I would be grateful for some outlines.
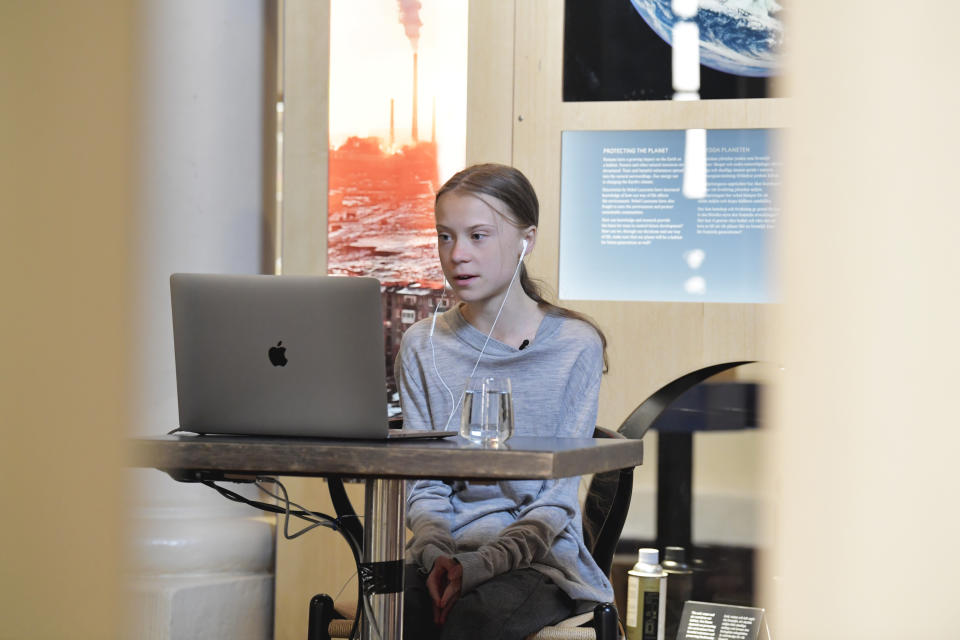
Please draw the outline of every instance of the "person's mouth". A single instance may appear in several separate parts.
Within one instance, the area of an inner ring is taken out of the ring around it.
[[[460,286],[467,285],[473,282],[478,276],[474,274],[461,274],[454,277],[454,282]]]

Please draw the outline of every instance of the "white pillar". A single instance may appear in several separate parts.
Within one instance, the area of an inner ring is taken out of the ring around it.
[[[133,435],[163,434],[178,424],[168,276],[174,272],[260,273],[263,262],[264,70],[268,59],[264,0],[143,0],[140,71],[143,120],[140,134],[143,152],[136,283],[139,297],[137,324],[139,394],[134,410]],[[250,508],[228,502],[203,485],[179,484],[157,470],[130,471],[133,496],[132,587],[135,610],[129,638],[163,640],[185,638],[264,639],[272,636],[273,606],[274,519]]]

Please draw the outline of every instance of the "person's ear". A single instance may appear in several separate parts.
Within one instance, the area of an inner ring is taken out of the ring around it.
[[[528,254],[533,250],[536,240],[536,233],[537,229],[535,226],[531,226],[524,232],[521,243],[522,248],[521,253],[521,258]]]

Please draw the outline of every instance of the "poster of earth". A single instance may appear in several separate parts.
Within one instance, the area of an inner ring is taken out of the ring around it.
[[[673,94],[671,75],[672,31],[677,18],[671,7],[671,0],[565,0],[565,10],[563,100],[572,101],[670,100]],[[700,99],[770,98],[771,79],[779,74],[781,59],[780,52],[784,39],[784,0],[699,0],[696,20],[700,35]]]

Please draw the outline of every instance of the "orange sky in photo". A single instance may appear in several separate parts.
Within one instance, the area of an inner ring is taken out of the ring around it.
[[[397,147],[411,143],[413,68],[413,47],[400,21],[399,0],[331,0],[330,145],[337,148],[350,136],[376,136],[389,141],[390,100],[394,99],[395,136]],[[467,0],[420,0],[419,18],[420,22],[418,48],[419,140],[430,140],[433,100],[436,104],[439,177],[441,183],[464,165],[465,151],[467,39]]]

